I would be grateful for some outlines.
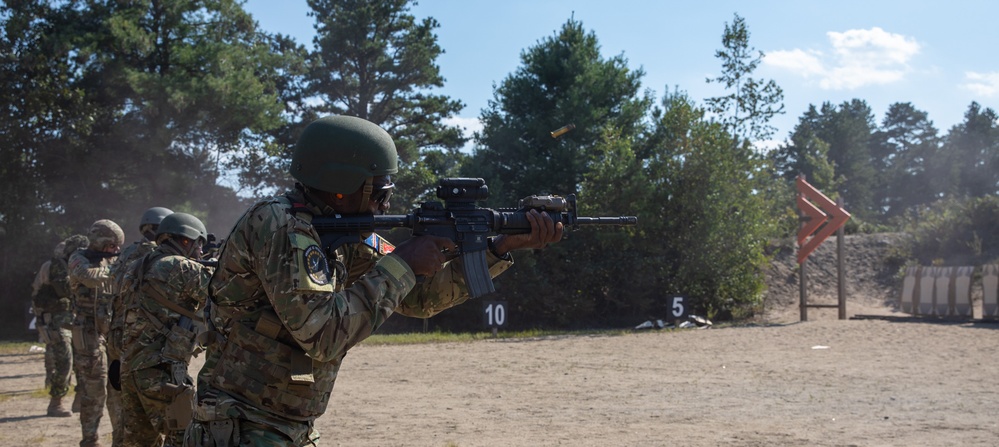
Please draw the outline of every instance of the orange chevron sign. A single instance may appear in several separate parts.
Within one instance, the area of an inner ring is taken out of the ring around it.
[[[837,205],[822,193],[806,182],[803,176],[797,176],[796,185],[798,191],[797,204],[805,218],[797,236],[799,247],[797,259],[799,264],[803,263],[812,252],[829,236],[838,230],[852,216],[847,211]]]

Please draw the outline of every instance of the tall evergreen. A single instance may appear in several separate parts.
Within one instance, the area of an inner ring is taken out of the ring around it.
[[[281,123],[283,106],[278,100],[277,72],[285,65],[284,56],[275,53],[241,5],[234,0],[82,1],[27,0],[0,4],[0,77],[5,98],[0,119],[1,160],[0,241],[4,246],[0,266],[18,260],[0,279],[4,286],[30,280],[30,274],[63,236],[84,231],[97,218],[111,218],[123,226],[129,239],[136,237],[138,216],[152,205],[198,214],[213,231],[223,231],[244,207],[231,189],[218,185],[217,178],[228,156],[260,142],[259,135]]]
[[[940,197],[935,187],[938,182],[932,176],[929,165],[937,154],[940,142],[936,129],[926,113],[917,109],[910,103],[895,103],[889,106],[880,128],[875,134],[872,155],[874,168],[879,172],[874,195],[875,204],[886,218],[899,215],[914,206],[931,203]]]
[[[962,122],[952,128],[946,138],[940,163],[945,167],[951,188],[948,192],[953,196],[980,197],[999,194],[999,115],[991,108],[983,108],[976,102],[972,102],[966,111]]]
[[[757,50],[749,44],[750,33],[744,19],[735,13],[732,24],[726,23],[722,39],[723,48],[716,51],[715,56],[722,61],[722,72],[717,78],[708,78],[706,82],[713,82],[723,84],[726,90],[731,92],[726,95],[706,99],[708,110],[717,116],[727,131],[736,136],[738,145],[768,139],[776,129],[770,122],[773,117],[784,113],[783,90],[772,80],[757,79],[751,76],[764,57],[764,53]]]
[[[645,72],[629,69],[623,55],[607,58],[602,57],[596,34],[584,31],[582,22],[570,18],[555,35],[546,38],[521,53],[522,64],[514,73],[507,76],[494,91],[494,96],[480,117],[484,127],[477,141],[473,157],[465,172],[488,179],[495,203],[509,203],[527,195],[546,192],[561,194],[575,193],[588,170],[589,155],[605,128],[617,129],[626,138],[641,132],[643,116],[651,102],[651,97],[640,92],[640,81]],[[571,123],[576,129],[558,138],[552,138],[551,132]]]
[[[309,58],[309,69],[306,80],[307,115],[348,114],[366,119],[382,126],[394,137],[400,156],[400,172],[395,180],[398,188],[393,204],[405,211],[417,201],[426,198],[440,176],[451,174],[460,162],[460,149],[467,140],[458,126],[445,124],[446,120],[457,115],[465,105],[458,101],[432,91],[445,83],[436,60],[444,51],[438,44],[434,30],[441,25],[432,17],[419,20],[409,13],[411,0],[308,0],[317,34],[314,40],[315,47]]]

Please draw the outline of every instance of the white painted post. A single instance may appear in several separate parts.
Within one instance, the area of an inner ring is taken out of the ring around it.
[[[999,264],[983,265],[983,276],[982,280],[983,288],[983,318],[995,318],[999,317]]]
[[[961,317],[974,318],[971,295],[971,282],[974,271],[974,266],[962,266],[955,268],[954,289],[954,314]]]
[[[932,313],[934,304],[934,293],[937,267],[922,267],[921,274],[919,281],[919,300],[917,305],[914,309],[914,315],[928,315]]]
[[[905,313],[914,313],[914,299],[915,289],[920,267],[918,266],[911,266],[906,269],[906,273],[904,278],[900,302],[900,310]]]

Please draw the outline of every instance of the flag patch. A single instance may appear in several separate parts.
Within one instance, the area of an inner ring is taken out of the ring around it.
[[[375,233],[373,233],[363,241],[364,243],[372,248],[380,254],[385,255],[393,252],[396,247],[382,237]]]

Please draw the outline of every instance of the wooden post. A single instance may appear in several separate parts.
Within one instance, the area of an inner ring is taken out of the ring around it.
[[[807,292],[806,269],[807,259],[800,263],[799,267],[800,305],[800,321],[807,321]]]
[[[837,230],[837,259],[838,281],[838,298],[839,320],[846,320],[846,304],[845,283],[844,260],[844,229],[841,225]],[[837,206],[843,209],[843,200],[841,195],[837,200]]]

